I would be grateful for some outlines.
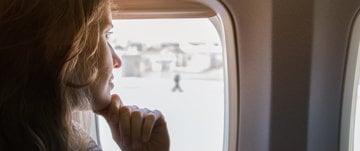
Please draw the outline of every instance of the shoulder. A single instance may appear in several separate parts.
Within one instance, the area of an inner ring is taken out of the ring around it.
[[[91,137],[87,147],[87,151],[102,151],[102,150]]]
[[[77,133],[78,133],[80,137],[81,136],[86,138],[86,151],[102,151],[101,147],[89,136],[81,126],[80,124],[74,121],[73,122],[73,127]]]

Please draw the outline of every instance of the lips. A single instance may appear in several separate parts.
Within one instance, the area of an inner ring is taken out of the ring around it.
[[[114,83],[110,81],[109,84],[110,89],[111,91],[114,87]]]
[[[111,82],[114,78],[113,74],[110,78],[110,80]]]
[[[109,83],[109,84],[111,91],[114,87],[114,83],[112,81],[114,78],[113,74],[110,78]]]

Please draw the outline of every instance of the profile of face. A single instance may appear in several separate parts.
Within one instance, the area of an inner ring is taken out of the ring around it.
[[[112,18],[110,8],[106,11],[104,18],[105,16],[106,20],[102,27],[99,46],[99,70],[97,79],[90,85],[90,89],[92,93],[94,101],[92,108],[94,110],[99,110],[103,109],[108,106],[111,101],[111,95],[110,91],[113,89],[114,85],[112,82],[113,76],[112,72],[113,68],[120,68],[121,64],[121,60],[120,59],[117,55],[114,50],[108,42],[108,39],[109,33],[112,27],[113,27],[112,22]]]

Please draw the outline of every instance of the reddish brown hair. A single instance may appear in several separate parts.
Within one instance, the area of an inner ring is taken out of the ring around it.
[[[104,0],[0,0],[0,67],[1,71],[0,80],[0,150],[62,150],[83,150],[87,142],[79,141],[81,136],[72,129],[71,117],[72,109],[80,107],[88,107],[91,95],[88,86],[97,76],[97,50],[100,33],[100,26],[109,2]]]

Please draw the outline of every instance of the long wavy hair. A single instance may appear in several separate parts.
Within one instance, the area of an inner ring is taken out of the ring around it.
[[[77,108],[89,108],[91,104],[91,94],[88,86],[97,78],[98,64],[98,45],[105,13],[109,6],[109,0],[0,0],[0,7],[0,122],[0,150],[49,150],[53,151],[80,150],[85,150],[87,140],[72,127],[72,111]]]

